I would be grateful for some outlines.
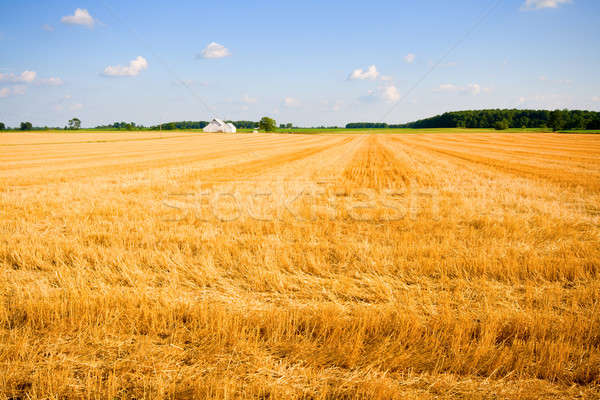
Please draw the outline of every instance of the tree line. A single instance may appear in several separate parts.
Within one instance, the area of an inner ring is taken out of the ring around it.
[[[157,125],[149,127],[149,129],[154,130],[175,130],[179,129],[184,130],[198,129],[202,129],[208,125],[211,121],[178,121],[176,122],[170,122]],[[224,122],[233,123],[237,128],[242,129],[253,129],[258,128],[260,122],[250,121],[234,121],[228,120]]]
[[[538,128],[551,129],[555,131],[564,130],[600,130],[600,112],[576,110],[530,110],[508,109],[489,109],[487,110],[476,110],[449,112],[429,118],[405,124],[391,125],[383,123],[350,123],[345,126],[349,129],[354,128],[372,129],[379,128],[413,128],[417,129],[428,128],[477,128],[502,130],[512,128]]]

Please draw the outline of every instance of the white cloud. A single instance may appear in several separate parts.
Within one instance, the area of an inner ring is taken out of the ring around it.
[[[5,98],[9,96],[10,95],[24,95],[26,92],[26,86],[22,85],[15,85],[10,88],[8,87],[0,88],[0,98]]]
[[[86,9],[77,8],[73,15],[69,15],[61,17],[61,21],[63,24],[74,25],[82,25],[92,29],[95,23],[94,19]]]
[[[296,99],[291,97],[287,97],[283,99],[282,105],[283,107],[288,108],[293,108],[301,106],[299,100]]]
[[[367,69],[363,71],[362,69],[356,69],[349,75],[347,79],[350,80],[376,80],[379,75],[379,73],[375,65],[370,65]]]
[[[116,77],[123,76],[137,76],[140,72],[148,68],[148,63],[146,59],[142,56],[138,56],[137,58],[131,61],[128,66],[123,66],[119,65],[115,66],[107,66],[104,70],[103,75],[106,76]]]
[[[54,86],[59,86],[64,84],[64,81],[60,78],[55,77],[51,77],[49,78],[43,78],[38,80],[39,83],[43,85]]]
[[[248,94],[244,94],[242,101],[247,104],[254,104],[258,101],[256,100],[258,99],[250,97]]]
[[[79,110],[83,108],[83,104],[79,103],[74,103],[76,104],[72,104],[69,108],[71,111],[75,111]]]
[[[231,52],[224,46],[215,42],[211,42],[201,53],[197,58],[216,59],[231,56]]]
[[[491,90],[488,88],[484,88],[480,85],[476,83],[472,83],[465,86],[459,86],[452,84],[441,84],[438,88],[434,89],[434,92],[458,93],[463,94],[469,94],[474,96],[479,95],[482,91],[487,93]]]
[[[393,79],[393,77],[387,75],[383,75],[379,78],[383,81],[392,81]]]
[[[24,82],[28,83],[32,82],[35,78],[36,76],[36,72],[34,71],[29,71],[27,70],[22,73],[21,74],[18,80],[20,82]]]
[[[56,29],[54,27],[48,24],[44,24],[43,26],[42,24],[42,29],[48,32],[52,32]]]
[[[455,85],[451,84],[441,84],[438,88],[433,91],[440,92],[456,92],[460,89]]]
[[[385,101],[390,102],[395,102],[400,99],[400,94],[395,86],[391,85],[386,87],[382,89],[381,94],[381,96]]]
[[[415,60],[417,55],[410,53],[404,57],[405,62],[408,63],[413,63]]]
[[[568,4],[572,3],[572,0],[526,0],[524,4],[521,6],[521,10],[535,10],[549,8],[557,8],[563,4]]]
[[[12,74],[4,74],[0,73],[0,82],[5,81],[5,82],[22,83],[31,83],[36,77],[36,72],[27,70],[18,75]]]
[[[399,92],[397,88],[393,85],[387,85],[378,87],[376,90],[369,90],[367,95],[359,98],[360,101],[367,103],[374,103],[378,102],[383,101],[391,103],[398,101],[401,97]]]
[[[600,102],[600,96],[595,96],[590,99],[594,102]]]

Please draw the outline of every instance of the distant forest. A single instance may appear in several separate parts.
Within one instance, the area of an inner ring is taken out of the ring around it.
[[[562,130],[595,130],[600,129],[600,112],[573,110],[557,110],[553,111],[545,110],[492,109],[491,109],[489,110],[480,110],[449,112],[429,118],[405,124],[393,125],[382,123],[348,123],[346,128],[454,128],[489,128],[493,129],[526,128],[547,128],[555,131]]]
[[[566,130],[600,130],[600,112],[575,110],[530,110],[508,109],[489,109],[485,110],[476,110],[449,112],[429,118],[403,124],[395,124],[364,122],[347,123],[345,129],[374,129],[397,128],[472,128],[495,129],[499,130],[529,128],[551,129],[555,131]],[[131,131],[140,130],[182,130],[201,129],[208,125],[209,121],[180,121],[151,126],[146,126],[132,122],[116,122],[112,124],[96,126],[95,129],[127,130]],[[29,122],[22,122],[19,127],[11,128],[0,122],[0,130],[37,130],[60,129],[68,130],[80,128],[81,121],[76,118],[69,121],[69,125],[62,128],[35,127]],[[238,129],[256,129],[260,124],[256,121],[231,121]],[[280,129],[292,129],[292,124],[280,124]],[[314,128],[323,129],[337,128],[320,126]],[[72,121],[78,121],[78,125],[71,125]]]

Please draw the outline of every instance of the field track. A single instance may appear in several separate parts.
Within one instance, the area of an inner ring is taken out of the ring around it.
[[[280,134],[133,133],[0,133],[0,399],[125,398],[307,398],[600,398],[600,135],[471,133],[286,135]]]

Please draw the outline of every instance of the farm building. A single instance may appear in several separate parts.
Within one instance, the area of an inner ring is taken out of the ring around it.
[[[214,118],[207,126],[203,128],[203,132],[215,132],[232,133],[236,133],[236,127],[231,123],[227,123],[220,119]]]

